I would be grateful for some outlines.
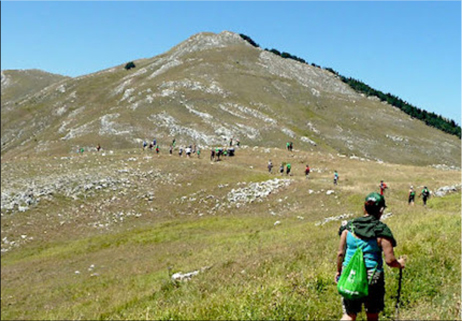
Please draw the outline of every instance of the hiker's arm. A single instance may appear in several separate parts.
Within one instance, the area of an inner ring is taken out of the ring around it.
[[[401,269],[405,267],[405,260],[404,258],[396,259],[391,241],[389,239],[385,238],[380,238],[380,243],[384,253],[385,259],[386,264],[391,267],[400,268],[402,268]]]
[[[348,231],[344,230],[341,235],[340,238],[339,247],[337,255],[337,272],[335,278],[335,282],[337,282],[342,270],[342,265],[344,260],[346,249],[346,240]]]

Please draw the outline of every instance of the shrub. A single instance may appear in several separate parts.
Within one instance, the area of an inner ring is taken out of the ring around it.
[[[135,62],[128,62],[125,66],[124,68],[127,70],[129,70],[136,67],[137,66],[133,63]]]

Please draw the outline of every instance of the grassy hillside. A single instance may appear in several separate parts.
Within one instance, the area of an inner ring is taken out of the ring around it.
[[[164,53],[151,58],[135,60],[136,68],[127,70],[121,65],[84,76],[64,80],[14,103],[2,96],[1,158],[21,157],[32,154],[47,156],[62,154],[70,155],[80,148],[93,148],[99,143],[107,149],[129,149],[141,146],[142,141],[154,138],[170,142],[175,136],[179,143],[195,142],[204,145],[221,145],[233,137],[250,146],[280,147],[291,140],[297,148],[312,152],[330,152],[393,163],[416,165],[442,164],[460,168],[461,143],[457,137],[428,126],[389,104],[356,92],[332,72],[290,59],[286,59],[251,45],[237,34],[227,31],[218,34],[198,33]]]
[[[177,148],[171,157],[165,147],[158,156],[150,150],[130,149],[39,157],[33,156],[14,159],[2,159],[2,258],[1,317],[5,319],[172,319],[207,320],[279,319],[316,320],[339,319],[341,315],[340,299],[333,280],[340,221],[361,215],[361,204],[366,194],[377,189],[381,178],[391,187],[386,192],[387,206],[384,222],[390,226],[398,242],[397,255],[408,254],[408,262],[404,273],[401,299],[400,318],[430,320],[460,319],[461,205],[460,191],[441,197],[432,197],[425,209],[419,198],[414,208],[407,205],[407,192],[410,184],[419,190],[424,184],[434,191],[439,187],[460,185],[460,171],[449,171],[429,167],[386,164],[326,153],[243,146],[235,155],[217,162],[210,162],[208,149],[202,151],[201,158],[179,158]],[[386,309],[381,319],[393,320],[399,272],[386,267]],[[292,163],[292,176],[267,173],[266,166],[271,158],[276,173],[280,162]],[[200,271],[188,281],[172,281],[173,274]],[[340,174],[339,186],[333,186],[332,178],[335,168]],[[306,162],[310,164],[313,172],[307,180],[303,173]]]
[[[4,101],[16,101],[23,99],[29,95],[32,95],[36,93],[50,85],[66,79],[70,79],[70,77],[49,73],[48,72],[35,69],[29,70],[2,70],[1,75],[1,92],[2,106]]]

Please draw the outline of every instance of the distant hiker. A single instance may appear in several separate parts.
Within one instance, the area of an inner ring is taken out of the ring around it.
[[[194,143],[192,150],[192,154],[195,154],[196,152],[196,146]]]
[[[413,205],[414,207],[415,201],[415,195],[416,193],[414,189],[413,190],[413,186],[410,186],[410,188],[408,196],[408,205]]]
[[[280,166],[280,169],[279,170],[281,175],[283,175],[284,171],[284,164],[283,162]]]
[[[233,144],[233,138],[231,138],[229,144],[230,148]]]
[[[271,160],[269,160],[268,165],[267,165],[269,173],[273,173],[272,172],[273,165]]]
[[[240,146],[240,142],[238,138],[236,141],[236,145],[239,147]]]
[[[172,145],[174,149],[176,143],[176,139],[174,138],[172,142]]]
[[[159,147],[157,144],[156,149],[157,156],[159,153]]]
[[[190,147],[186,147],[185,151],[186,153],[187,158],[190,158],[191,154],[191,148]]]
[[[82,148],[84,147],[80,148],[80,153],[83,154],[84,152],[84,148]]]
[[[170,145],[169,151],[170,157],[172,155],[173,151],[173,147],[174,146]]]
[[[292,151],[293,149],[293,142],[290,142],[289,146],[289,150]]]
[[[423,205],[426,206],[427,199],[430,197],[430,192],[426,186],[425,185],[419,196],[420,197],[422,196],[423,201]]]
[[[220,148],[216,148],[216,150],[215,154],[217,159],[215,160],[220,161],[220,157],[223,155],[223,149]]]
[[[153,146],[157,146],[156,142],[157,144],[157,142],[155,138],[153,140]]]
[[[145,141],[143,141],[143,150],[145,150],[147,146],[147,142]]]
[[[212,147],[211,152],[210,160],[213,161],[215,157],[215,151]]]
[[[232,147],[228,149],[228,156],[231,157],[235,156],[235,151],[234,147]]]
[[[386,263],[389,267],[403,269],[405,266],[405,258],[396,259],[393,249],[397,244],[390,229],[387,225],[380,221],[380,219],[386,207],[384,197],[376,192],[373,192],[366,197],[364,205],[364,216],[349,221],[339,229],[340,240],[337,255],[337,271],[335,277],[335,282],[337,283],[341,275],[343,269],[347,266],[353,255],[358,247],[362,247],[369,285],[368,288],[369,296],[355,300],[350,300],[342,297],[343,315],[341,320],[355,320],[357,315],[362,309],[362,304],[364,304],[366,312],[367,320],[378,320],[379,314],[384,308],[385,285],[382,252],[384,253]]]
[[[200,152],[201,152],[199,147],[198,149],[197,147],[197,155],[199,159],[200,157]]]
[[[310,172],[310,168],[308,164],[307,163],[305,170],[305,177],[308,178]]]
[[[153,145],[151,142],[149,145],[149,149],[152,150],[154,146]]]
[[[290,142],[287,142],[286,145],[287,150],[290,151]]]
[[[287,163],[286,168],[286,175],[289,175],[291,170],[291,164],[289,163]]]
[[[98,152],[99,152],[101,148],[100,144],[98,144],[97,148],[96,148]]]
[[[338,184],[339,176],[338,172],[335,170],[334,171],[334,181],[333,179],[334,185],[337,185]]]
[[[183,151],[183,147],[180,147],[179,150],[179,156],[182,157]]]
[[[384,190],[388,188],[388,187],[384,182],[382,179],[380,182],[380,195],[384,195]]]

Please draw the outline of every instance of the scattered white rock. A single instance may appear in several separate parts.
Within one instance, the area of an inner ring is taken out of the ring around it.
[[[172,275],[171,278],[174,281],[188,281],[194,276],[195,276],[204,271],[211,268],[212,267],[208,266],[195,271],[187,273],[178,272]]]
[[[432,192],[432,195],[438,197],[442,197],[450,193],[454,193],[460,191],[462,187],[462,184],[458,184],[458,185],[449,186],[445,186],[441,187],[436,190]]]
[[[342,214],[338,216],[333,216],[325,218],[323,221],[317,222],[316,221],[315,226],[320,226],[332,221],[344,220],[344,219],[352,216],[352,214]]]
[[[390,212],[388,213],[384,213],[381,218],[381,220],[386,220],[392,216],[394,215]]]
[[[238,204],[242,205],[247,203],[260,202],[267,197],[272,193],[277,192],[280,188],[286,187],[290,185],[292,181],[291,179],[280,179],[277,178],[266,181],[253,183],[248,184],[248,186],[243,188],[233,189],[228,193],[227,197],[227,201],[232,205],[237,206]],[[279,201],[282,202],[282,200]]]

